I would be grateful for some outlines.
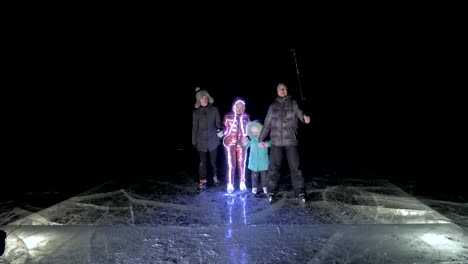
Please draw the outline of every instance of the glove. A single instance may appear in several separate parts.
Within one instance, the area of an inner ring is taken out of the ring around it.
[[[241,140],[241,142],[243,145],[247,145],[250,141],[251,140],[247,137],[243,137]]]
[[[217,133],[217,136],[221,139],[224,135],[223,131],[219,130]]]

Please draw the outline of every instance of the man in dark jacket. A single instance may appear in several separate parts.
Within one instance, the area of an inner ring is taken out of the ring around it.
[[[192,116],[192,145],[197,149],[199,156],[199,163],[198,167],[199,175],[199,185],[196,192],[201,192],[205,190],[207,180],[207,154],[209,153],[213,176],[213,180],[216,185],[218,184],[217,171],[217,149],[220,144],[220,139],[223,135],[223,124],[217,107],[212,105],[214,101],[213,99],[206,90],[201,90],[197,87],[195,109]]]
[[[278,183],[280,179],[281,167],[284,152],[285,151],[288,162],[295,195],[305,202],[305,184],[303,175],[299,167],[298,140],[297,137],[298,119],[306,124],[310,123],[310,117],[304,114],[299,107],[297,102],[288,95],[287,86],[280,82],[277,87],[277,91],[278,97],[269,107],[264,126],[259,137],[260,144],[265,145],[265,139],[270,134],[271,141],[270,160],[268,170],[269,186],[268,184],[269,200],[272,202],[278,190]]]

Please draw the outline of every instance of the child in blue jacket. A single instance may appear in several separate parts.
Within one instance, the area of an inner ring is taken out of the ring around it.
[[[267,190],[268,182],[267,176],[269,161],[268,151],[268,147],[271,147],[271,141],[260,143],[259,142],[258,138],[263,127],[261,123],[257,121],[252,121],[247,124],[246,128],[248,137],[244,137],[242,141],[242,145],[246,147],[246,149],[250,147],[249,159],[249,163],[248,168],[251,172],[252,186],[252,193],[257,194],[259,187],[259,179],[264,193],[267,194]]]

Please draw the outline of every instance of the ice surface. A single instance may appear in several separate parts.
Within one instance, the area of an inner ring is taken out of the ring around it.
[[[196,185],[191,182],[180,184],[181,181],[158,181],[149,179],[129,184],[108,183],[47,208],[38,211],[24,205],[12,208],[3,203],[0,219],[1,228],[9,234],[5,253],[1,258],[7,263],[468,263],[468,239],[466,231],[468,204],[419,199],[411,196],[386,180],[372,180],[348,179],[332,181],[317,179],[308,186],[307,202],[303,204],[294,197],[290,185],[282,184],[276,203],[270,204],[264,195],[243,194],[236,191],[234,195],[226,195],[225,186],[211,187],[201,194],[195,194]]]

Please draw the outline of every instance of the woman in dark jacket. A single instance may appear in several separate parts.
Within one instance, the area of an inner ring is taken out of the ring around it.
[[[219,112],[216,106],[211,105],[214,101],[213,99],[206,90],[201,90],[197,87],[195,109],[192,116],[192,145],[197,149],[199,156],[199,163],[198,167],[199,175],[199,185],[196,192],[201,192],[205,190],[207,180],[207,155],[209,153],[213,176],[213,180],[215,184],[218,184],[217,171],[217,148],[220,144],[220,139],[223,135],[222,127],[223,127]]]

